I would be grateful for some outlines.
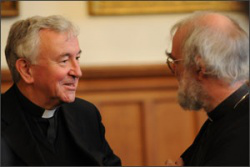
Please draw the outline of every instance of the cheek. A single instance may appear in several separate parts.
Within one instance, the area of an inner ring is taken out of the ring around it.
[[[53,78],[57,81],[62,81],[66,78],[67,74],[62,73],[58,73],[54,75],[53,74]]]
[[[179,84],[183,81],[185,76],[182,76],[184,75],[178,72],[174,75],[176,75],[176,78]]]
[[[41,84],[45,82],[49,82],[50,81],[49,72],[48,74],[47,69],[37,69],[33,71],[33,76],[35,84],[36,83]]]
[[[39,74],[41,75],[37,75],[36,80],[37,83],[41,85],[41,84],[45,86],[46,84],[49,87],[53,88],[54,87],[59,87],[63,84],[66,79],[65,79],[67,75],[67,73],[62,72],[58,70],[57,72],[53,71],[54,72],[49,71],[45,71],[41,73]]]
[[[42,66],[38,67],[33,70],[33,74],[36,81],[42,83],[47,82],[54,85],[59,82],[62,82],[67,79],[68,73],[68,69],[60,67],[61,66],[49,64],[46,66]]]
[[[68,73],[68,71],[64,69],[56,68],[54,69],[48,70],[47,73],[47,77],[49,80],[58,81],[62,81],[67,77]]]

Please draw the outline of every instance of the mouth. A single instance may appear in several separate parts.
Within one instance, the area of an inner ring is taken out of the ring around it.
[[[65,82],[64,87],[70,91],[76,91],[76,86],[77,88],[76,84],[77,85],[76,83],[66,83]]]

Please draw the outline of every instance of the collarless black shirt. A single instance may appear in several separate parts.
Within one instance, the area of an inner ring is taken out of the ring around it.
[[[244,84],[220,104],[212,111],[207,114],[209,119],[205,122],[193,143],[181,156],[184,161],[184,165],[191,166],[202,166],[206,165],[210,166],[217,165],[244,165],[248,166],[249,162],[249,94],[249,87],[245,84]]]
[[[242,86],[236,91],[232,94],[215,108],[215,109],[207,114],[210,119],[210,120],[215,121],[219,120],[221,118],[230,112],[236,111],[234,110],[241,104],[237,102],[241,102],[246,99],[242,99],[245,95],[245,98],[247,98],[247,96],[249,92],[249,87],[245,84]]]

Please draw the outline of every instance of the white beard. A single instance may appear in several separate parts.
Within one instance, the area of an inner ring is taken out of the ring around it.
[[[204,101],[206,96],[207,98],[207,95],[203,89],[202,88],[199,82],[196,81],[190,74],[190,72],[188,72],[184,71],[183,76],[183,77],[180,82],[178,93],[178,101],[182,108],[186,110],[193,110],[197,111],[203,108],[205,108],[205,104]]]

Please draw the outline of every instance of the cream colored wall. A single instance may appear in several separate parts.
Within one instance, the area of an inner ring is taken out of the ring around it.
[[[10,18],[1,18],[1,65],[5,70],[7,67],[4,54],[4,50],[8,33],[11,25],[16,21],[20,19],[24,19],[31,16],[36,15],[46,16],[54,14],[59,14],[64,16],[76,24],[80,29],[80,33],[79,38],[80,46],[83,52],[80,62],[81,66],[102,65],[115,65],[148,64],[161,64],[165,63],[165,57],[164,52],[169,42],[169,31],[171,26],[177,21],[188,15],[187,13],[175,14],[145,15],[121,16],[88,16],[87,1],[34,1],[36,2],[29,1],[20,1],[20,14],[18,17]],[[234,13],[227,13],[238,20],[244,29],[248,32],[249,28],[249,22],[246,16],[240,13]]]

